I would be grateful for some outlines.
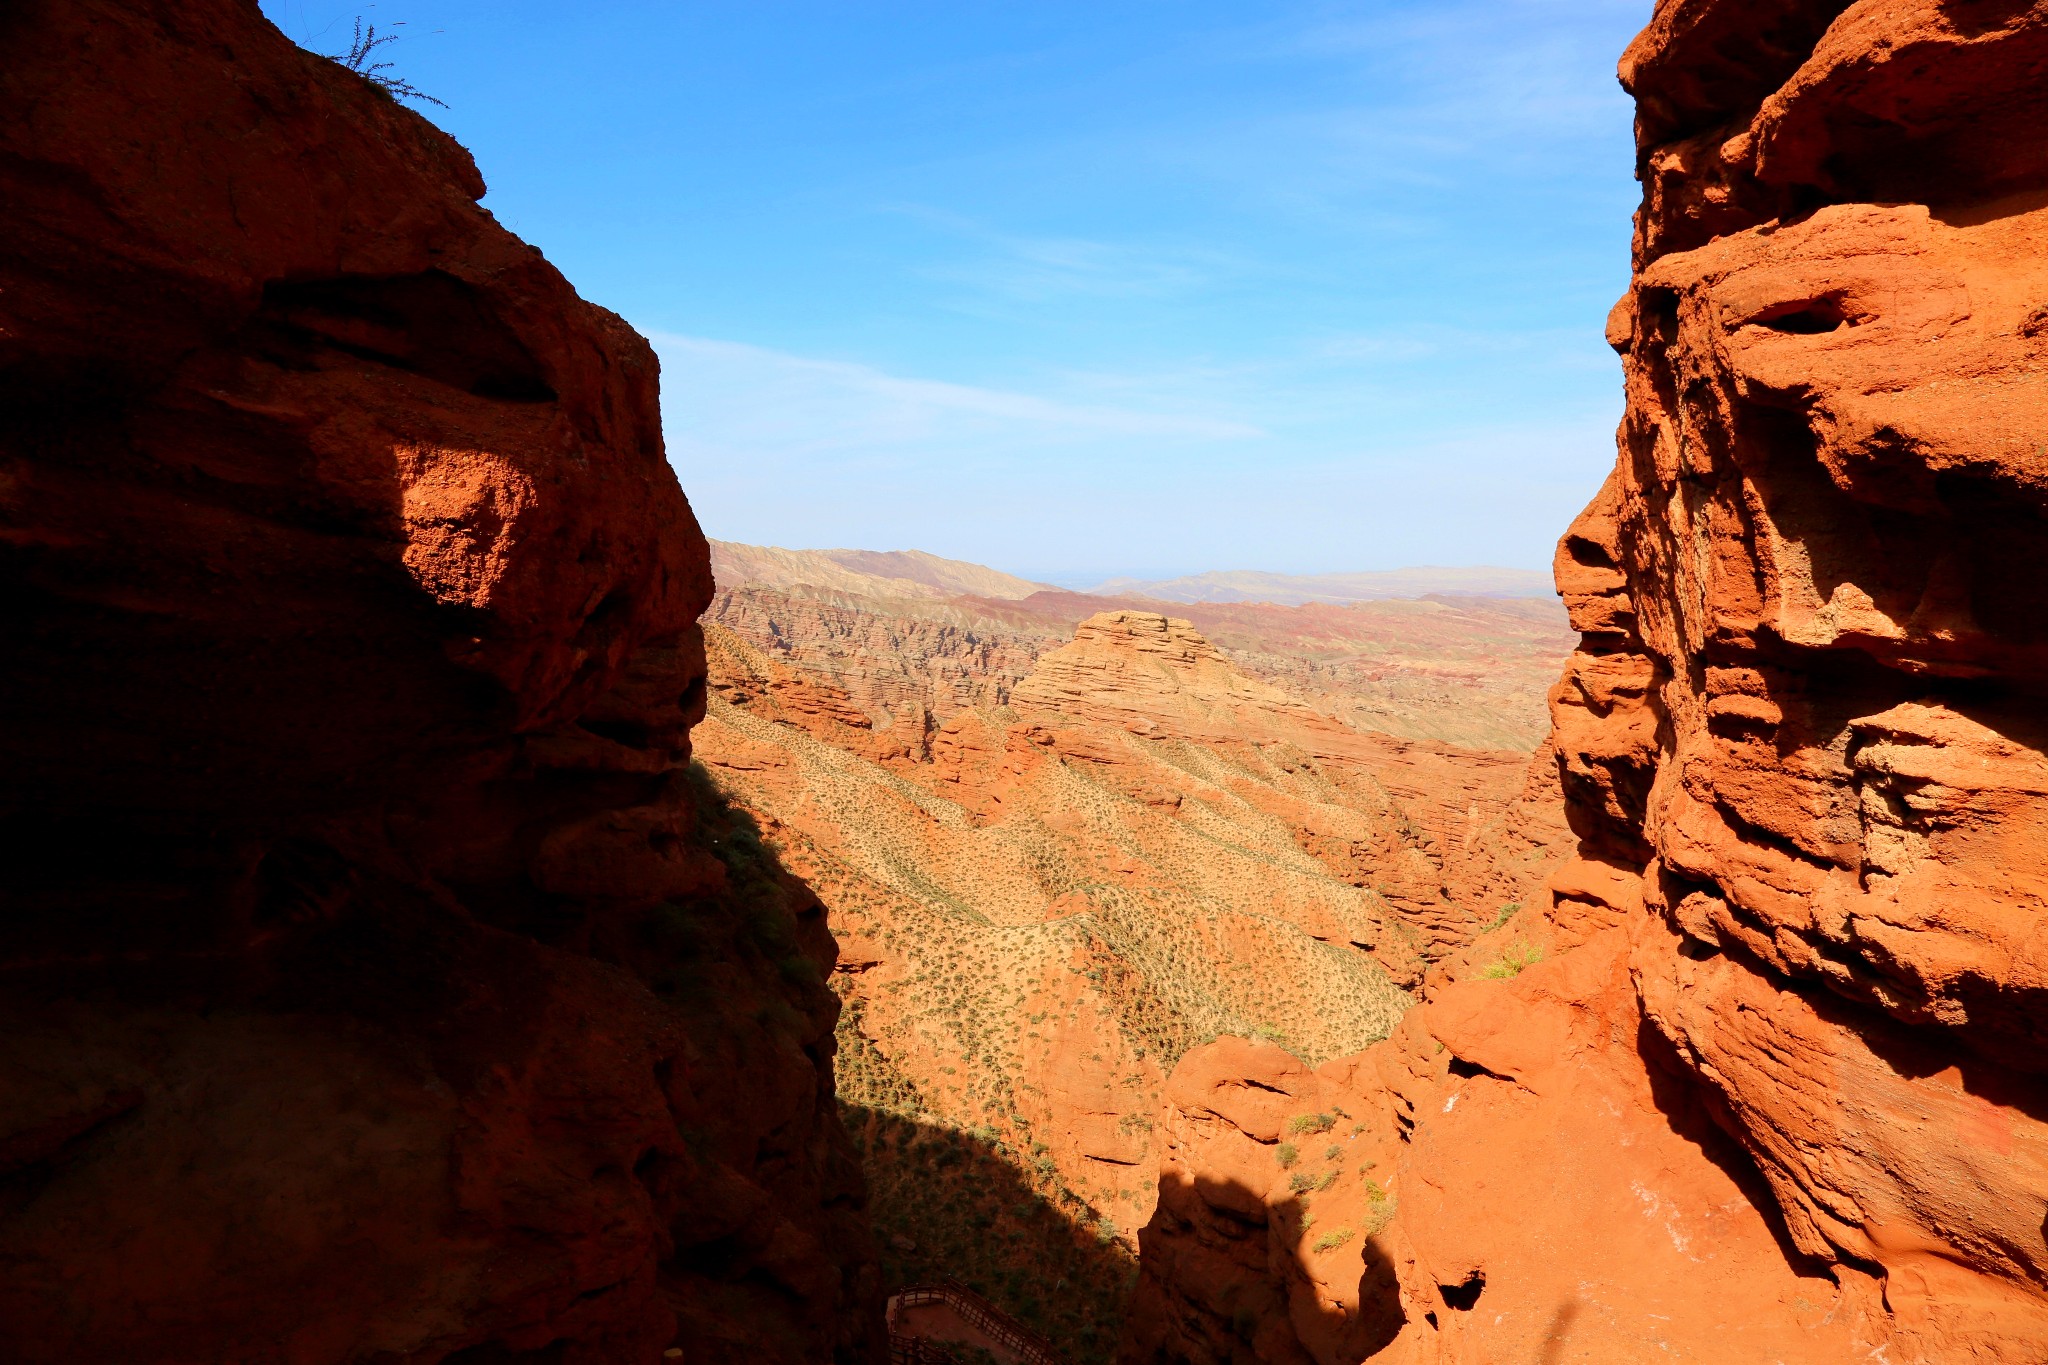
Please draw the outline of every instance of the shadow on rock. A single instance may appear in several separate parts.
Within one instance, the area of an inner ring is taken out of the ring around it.
[[[963,1282],[1033,1329],[1048,1337],[1077,1365],[1111,1360],[1121,1328],[1124,1306],[1136,1276],[1136,1260],[1106,1226],[1092,1222],[1088,1207],[1056,1185],[1049,1189],[1025,1173],[1027,1157],[995,1139],[850,1104],[842,1108],[845,1123],[866,1162],[870,1210],[881,1239],[884,1276],[889,1289],[950,1278]]]
[[[1250,1361],[1295,1364],[1311,1360],[1369,1358],[1392,1343],[1406,1324],[1396,1264],[1377,1234],[1352,1222],[1321,1226],[1309,1211],[1314,1199],[1295,1196],[1268,1204],[1266,1194],[1237,1180],[1207,1177],[1162,1180],[1159,1209],[1141,1234],[1145,1271],[1131,1303],[1126,1345],[1119,1359],[1126,1365],[1229,1365]],[[1336,1290],[1337,1304],[1307,1293],[1311,1274],[1332,1289],[1351,1272],[1335,1268],[1334,1257],[1357,1255],[1359,1270],[1355,1296]],[[1343,1205],[1320,1211],[1329,1221],[1344,1216]]]

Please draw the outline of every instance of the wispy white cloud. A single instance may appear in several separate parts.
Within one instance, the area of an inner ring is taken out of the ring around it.
[[[921,271],[927,278],[959,284],[1009,300],[1040,303],[1064,297],[1128,299],[1162,298],[1188,293],[1209,286],[1216,274],[1217,259],[1199,252],[1150,249],[1071,238],[1007,238],[992,243],[999,249],[980,253],[966,260],[937,264]]]
[[[1247,193],[1271,211],[1393,237],[1442,231],[1433,210],[1472,211],[1471,191],[1495,178],[1531,171],[1548,175],[1590,151],[1610,157],[1609,137],[1628,126],[1628,100],[1613,77],[1616,31],[1649,18],[1649,0],[1430,0],[1426,3],[1372,2],[1324,5],[1309,19],[1280,20],[1236,33],[1234,43],[1210,56],[1218,64],[1293,66],[1342,76],[1327,97],[1288,108],[1269,105],[1186,135],[1174,129],[1155,134],[1156,154]]]
[[[649,336],[664,359],[665,414],[670,441],[732,449],[776,449],[788,454],[883,450],[950,442],[963,446],[1057,444],[1113,437],[1196,442],[1239,441],[1265,436],[1263,429],[1247,422],[1177,412],[1062,401],[1040,395],[895,374],[865,364],[814,358],[737,342],[656,332]]]
[[[1042,303],[1063,299],[1158,300],[1195,293],[1231,279],[1267,271],[1264,265],[1207,244],[1187,241],[1108,241],[1075,236],[1037,235],[1003,230],[968,216],[922,204],[898,203],[881,206],[881,211],[916,220],[952,240],[963,250],[925,264],[916,272],[925,279],[966,286],[973,291],[1011,302]]]
[[[1616,364],[1600,339],[1573,328],[1496,329],[1421,325],[1401,328],[1328,335],[1307,347],[1309,356],[1331,362],[1377,367],[1447,358],[1493,362],[1508,358],[1528,358],[1546,369],[1613,370]]]
[[[694,335],[660,336],[670,449],[712,533],[779,543],[917,545],[1041,576],[1244,565],[1301,569],[1477,561],[1538,564],[1610,462],[1618,389],[1597,322],[1626,264],[1627,103],[1610,76],[1623,11],[1650,0],[1315,0],[1255,11],[1231,32],[1208,26],[1166,57],[1171,89],[1137,62],[1095,119],[1062,118],[1066,89],[1015,136],[848,189],[857,227],[834,244],[870,288],[855,301],[885,321],[873,330],[806,324],[840,360]],[[954,353],[916,346],[913,328],[977,340]],[[1581,244],[1602,223],[1616,281]]]

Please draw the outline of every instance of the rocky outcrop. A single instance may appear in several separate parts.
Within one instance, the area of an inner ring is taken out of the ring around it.
[[[1082,722],[1139,733],[1166,732],[1184,738],[1236,737],[1251,728],[1325,729],[1334,733],[1344,729],[1283,690],[1243,675],[1188,621],[1151,612],[1124,609],[1101,612],[1078,624],[1072,642],[1047,654],[1012,693],[1019,711],[1054,710]]]
[[[1053,622],[992,617],[966,602],[926,602],[811,590],[784,592],[753,586],[733,586],[722,583],[704,622],[727,628],[775,661],[786,663],[846,694],[878,726],[922,751],[929,731],[964,709],[1005,705],[1015,684],[1029,674],[1038,656],[1065,637]]]
[[[1167,1086],[1159,1211],[1142,1235],[1143,1277],[1131,1311],[1125,1361],[1424,1362],[1516,1360],[1751,1362],[1856,1360],[1872,1346],[1879,1308],[1867,1284],[1841,1285],[1787,1254],[1757,1198],[1763,1187],[1699,1101],[1636,1053],[1640,1015],[1624,938],[1610,934],[1507,981],[1477,980],[1441,989],[1376,1048],[1311,1070],[1284,1054],[1224,1042],[1188,1054]]]
[[[1304,847],[1355,883],[1373,885],[1415,934],[1422,955],[1432,960],[1469,944],[1491,908],[1519,904],[1536,882],[1542,851],[1557,839],[1548,754],[1531,766],[1524,755],[1397,739],[1352,727],[1270,682],[1247,676],[1185,620],[1125,609],[1098,614],[1077,626],[1074,642],[1044,656],[1013,692],[1013,705],[1023,716],[1159,741],[1189,741],[1297,753],[1326,780],[1347,790],[1342,803],[1368,816],[1345,827],[1307,814],[1296,817]]]
[[[684,768],[705,692],[696,616],[711,596],[705,543],[662,452],[652,352],[477,206],[484,186],[460,146],[353,74],[294,48],[244,1],[29,3],[0,18],[0,551],[9,621],[0,748],[8,868],[0,915],[0,1354],[12,1361],[657,1361],[673,1342],[693,1361],[866,1359],[879,1348],[880,1303],[857,1169],[832,1105],[832,945],[818,904]]]
[[[969,596],[911,580],[858,573],[845,565],[873,559],[851,551],[779,551],[715,541],[712,554],[719,587],[705,621],[728,627],[756,648],[826,679],[852,696],[878,726],[915,734],[970,708],[1005,704],[1040,655],[1067,642],[1080,622],[1114,607],[1160,616],[1169,604],[1047,589],[1014,596],[1020,583],[976,566],[943,561],[947,582],[976,585]],[[1334,604],[1200,603],[1171,606],[1170,616],[1187,619],[1241,674],[1273,684],[1354,729],[1475,749],[1535,750],[1549,729],[1544,695],[1575,642],[1566,615],[1555,600],[1440,596]],[[908,554],[883,558],[907,572],[922,562]]]
[[[1557,579],[1585,642],[1551,698],[1567,807],[1583,856],[1551,879],[1551,905],[1521,950],[1479,960],[1362,1061],[1344,1106],[1383,1114],[1400,1145],[1386,1189],[1398,1210],[1367,1245],[1396,1282],[1374,1309],[1292,1244],[1274,1249],[1260,1292],[1289,1296],[1292,1326],[1258,1345],[1259,1359],[1356,1359],[1311,1330],[1331,1310],[1348,1330],[1397,1312],[1385,1359],[2036,1361],[2048,1353],[2048,1126],[2038,1051],[2048,737],[2039,726],[2042,522],[2040,312],[2048,290],[2048,155],[2038,134],[2048,10],[2023,4],[1666,0],[1621,66],[1637,104],[1644,205],[1637,221],[1635,282],[1608,325],[1629,385],[1616,472],[1561,543]],[[1215,1340],[1229,1307],[1174,1267],[1223,1234],[1211,1173],[1230,1169],[1229,1147],[1189,1138],[1174,1157],[1198,1197],[1146,1232],[1147,1284],[1131,1358],[1227,1358],[1174,1344]],[[1238,1201],[1272,1223],[1273,1190]]]
[[[1799,1255],[1844,1281],[1879,1280],[1897,1353],[1933,1359],[2036,1359],[2048,1345],[2048,1250],[2037,1208],[2048,1188],[2033,1150],[2048,1151],[2035,1042],[2046,1023],[2033,977],[2048,902],[2037,882],[2048,772],[2035,698],[2044,680],[2035,566],[2048,549],[2034,430],[2048,406],[2034,326],[2048,287],[2039,71],[2048,54],[2048,13],[2031,6],[1867,3],[1791,7],[1779,45],[1731,36],[1735,7],[1668,5],[1623,61],[1624,79],[1640,93],[1647,187],[1634,286],[1609,325],[1629,379],[1617,472],[1560,549],[1560,580],[1588,641],[1557,696],[1573,821],[1602,865],[1641,874],[1605,907],[1632,931],[1631,970],[1652,1042],[1769,1184],[1767,1208]]]

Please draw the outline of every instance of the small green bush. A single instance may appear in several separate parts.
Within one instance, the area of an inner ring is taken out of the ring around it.
[[[1292,1167],[1298,1157],[1298,1150],[1293,1143],[1283,1142],[1277,1146],[1275,1153],[1278,1164],[1284,1168]]]
[[[1354,1230],[1347,1227],[1332,1230],[1317,1238],[1313,1244],[1313,1250],[1319,1253],[1332,1250],[1344,1245],[1356,1235]]]
[[[1335,1118],[1329,1113],[1312,1113],[1294,1116],[1288,1121],[1287,1130],[1290,1134],[1319,1134],[1327,1132],[1334,1126]]]
[[[1482,979],[1495,980],[1512,979],[1528,968],[1542,961],[1544,956],[1542,947],[1524,942],[1518,942],[1508,948],[1500,959],[1482,969],[1479,975]]]

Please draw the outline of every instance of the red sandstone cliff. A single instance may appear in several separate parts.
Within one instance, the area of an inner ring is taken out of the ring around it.
[[[1465,966],[1384,1045],[1316,1071],[1211,1048],[1189,1055],[1169,1085],[1160,1211],[1149,1229],[1127,1360],[1420,1361],[2033,1362],[2048,1357],[2048,1105],[2040,1056],[2048,820],[2042,593],[2048,190],[2048,6],[1959,0],[1665,0],[1621,66],[1636,99],[1644,205],[1637,221],[1635,282],[1609,322],[1629,388],[1615,474],[1561,543],[1557,579],[1585,641],[1551,700],[1578,861],[1558,875],[1524,952]],[[1361,1146],[1280,1162],[1281,1122],[1356,1115]]]
[[[832,945],[816,898],[764,859],[742,823],[687,780],[688,732],[705,705],[698,615],[712,592],[705,543],[663,454],[651,351],[477,206],[484,186],[460,146],[352,74],[294,48],[244,0],[25,0],[0,13],[0,564],[10,654],[0,684],[6,875],[0,897],[0,1357],[27,1362],[651,1362],[677,1342],[691,1362],[869,1358],[880,1316],[858,1172],[832,1106]]]

